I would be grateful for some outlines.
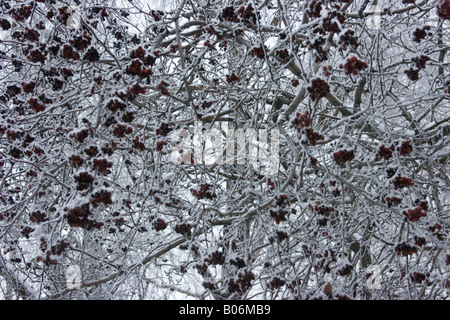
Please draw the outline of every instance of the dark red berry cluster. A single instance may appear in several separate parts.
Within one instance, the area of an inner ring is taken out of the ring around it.
[[[236,81],[240,81],[240,77],[238,76],[233,72],[231,75],[227,75],[226,78],[227,83],[231,84],[231,83]]]
[[[405,155],[411,153],[413,149],[411,144],[410,141],[403,141],[401,144],[401,146],[397,148],[398,151],[400,155]]]
[[[438,5],[437,6],[437,13],[440,18],[446,20],[450,20],[450,0],[440,0]]]
[[[80,59],[80,55],[73,49],[73,47],[67,44],[65,44],[60,54],[61,57],[70,60],[68,59],[74,60],[78,60]]]
[[[351,275],[353,268],[353,266],[349,264],[347,264],[344,266],[339,270],[338,269],[338,274],[342,276],[347,276]]]
[[[259,47],[254,47],[252,50],[252,55],[253,55],[259,58],[260,59],[264,59],[265,55],[265,49],[267,50],[267,48],[265,48],[264,49],[262,45]]]
[[[162,218],[158,218],[152,222],[152,227],[155,231],[159,231],[163,230],[167,228],[167,224]],[[178,232],[176,233],[180,233],[182,232]]]
[[[324,140],[324,136],[315,131],[314,132],[312,128],[305,128],[304,131],[306,138],[306,140],[301,140],[302,144],[307,145],[315,146],[319,140]]]
[[[426,280],[426,274],[421,273],[417,272],[413,272],[410,276],[412,282],[415,283],[421,284],[422,282]]]
[[[157,141],[156,146],[156,151],[161,152],[163,150],[164,146],[168,144],[166,141]]]
[[[172,130],[168,124],[163,122],[160,126],[156,131],[156,135],[166,137],[171,131]]]
[[[408,255],[412,255],[418,252],[418,251],[417,247],[407,244],[409,243],[404,242],[403,243],[397,244],[395,247],[395,251],[397,255],[408,256]]]
[[[255,276],[252,271],[246,269],[244,272],[239,272],[238,275],[237,279],[231,278],[228,282],[228,292],[231,294],[235,293],[239,294],[243,294],[248,291],[251,287],[251,281],[255,280]]]
[[[221,15],[221,18],[228,21],[238,23],[240,22],[240,20],[235,12],[234,7],[232,6],[228,6],[224,8]]]
[[[286,284],[286,281],[277,277],[273,277],[269,283],[268,284],[269,289],[272,290],[272,291],[280,288]]]
[[[316,158],[312,156],[310,156],[310,164],[313,166],[317,166],[318,162],[317,158]]]
[[[190,190],[193,196],[194,196],[199,199],[205,199],[212,200],[217,197],[216,193],[212,191],[212,187],[210,184],[206,183],[205,183],[201,185],[199,190],[192,188]]]
[[[234,265],[236,268],[241,269],[245,267],[246,265],[245,261],[243,261],[245,260],[239,257],[234,258],[236,259],[230,259],[229,263],[232,265]]]
[[[9,30],[11,28],[11,24],[7,19],[1,18],[0,19],[0,27],[4,30]]]
[[[82,172],[77,175],[74,176],[74,178],[77,184],[76,190],[81,191],[83,191],[89,188],[94,180],[94,177],[90,174],[87,172]]]
[[[132,127],[122,124],[116,124],[114,127],[113,131],[113,135],[119,138],[121,138],[125,137],[125,135],[133,133],[132,132]]]
[[[328,51],[325,47],[324,45],[326,41],[326,38],[322,37],[316,37],[313,42],[310,42],[308,46],[308,50],[314,50],[314,54],[315,62],[317,63],[326,61],[328,58]]]
[[[34,211],[29,215],[29,219],[31,222],[38,223],[48,221],[49,219],[46,214],[38,210],[39,211]]]
[[[242,6],[238,9],[237,13],[241,18],[243,23],[247,25],[255,25],[257,21],[258,17],[251,3],[250,2],[247,6],[247,7]]]
[[[96,208],[99,206],[100,202],[101,203],[106,206],[112,204],[112,200],[111,198],[112,194],[110,191],[103,189],[91,195],[91,203],[95,209]]]
[[[411,59],[414,64],[415,64],[415,68],[411,67],[410,69],[406,70],[405,71],[406,76],[407,75],[409,79],[413,81],[417,81],[419,78],[418,74],[420,70],[425,68],[426,64],[426,62],[431,59],[427,56],[422,55],[419,57],[415,57]]]
[[[438,223],[436,223],[433,225],[428,227],[429,231],[433,233],[431,234],[436,237],[438,240],[443,241],[444,239],[444,234],[441,232],[439,231],[442,229],[442,225]]]
[[[145,150],[145,144],[139,141],[139,137],[137,135],[134,140],[133,138],[133,147],[137,149],[142,151]]]
[[[83,204],[83,205],[71,209],[65,216],[68,222],[71,227],[78,227],[90,230],[94,228],[99,230],[103,225],[104,223],[89,219],[93,214],[90,209],[89,204]]]
[[[342,165],[349,161],[353,160],[355,157],[355,155],[354,150],[348,150],[344,149],[336,152],[333,155],[333,159],[337,164]]]
[[[217,287],[214,283],[205,281],[206,282],[203,282],[202,286],[206,289],[210,291],[213,291],[217,289]]]
[[[331,264],[337,262],[337,259],[335,253],[332,249],[328,249],[322,254],[320,253],[316,254],[317,262],[315,265],[316,270],[322,270],[326,273],[330,273],[331,271]]]
[[[40,247],[41,251],[45,253],[45,257],[38,256],[37,261],[37,262],[41,262],[42,261],[46,266],[55,265],[57,264],[57,260],[54,259],[55,256],[61,256],[62,253],[69,247],[70,243],[63,240],[59,240],[56,244],[51,246],[49,250],[48,249],[47,251],[48,247],[47,241],[43,238],[40,239],[41,242]]]
[[[209,265],[223,265],[225,262],[225,256],[223,252],[219,250],[217,250],[213,252],[208,257],[204,259],[204,262]]]
[[[306,89],[310,92],[310,97],[314,102],[316,99],[320,99],[327,96],[330,91],[330,88],[328,83],[322,79],[318,78],[311,80],[311,86]]]
[[[427,241],[426,242],[426,238],[422,237],[414,236],[414,240],[416,245],[421,246],[422,246],[426,245]]]
[[[408,211],[403,211],[403,214],[409,221],[414,222],[418,221],[421,217],[423,217],[427,216],[426,212],[423,210],[421,206],[415,207],[417,208],[406,210]]]
[[[396,206],[400,204],[401,203],[401,199],[397,197],[393,197],[395,196],[391,197],[386,197],[385,200],[386,204],[387,202],[388,207]]]
[[[101,174],[110,174],[112,170],[108,170],[112,167],[113,164],[105,159],[94,159],[93,162],[93,166],[92,164],[93,169],[94,169]]]
[[[27,59],[34,63],[40,62],[38,63],[44,64],[46,59],[46,56],[38,49],[34,49],[27,55]]]
[[[280,208],[281,209],[276,210],[270,209],[269,212],[271,217],[275,220],[276,224],[278,224],[283,221],[287,221],[287,220],[286,216],[290,213],[286,210],[284,210]]]
[[[163,81],[160,82],[157,86],[157,90],[161,92],[161,94],[165,95],[166,96],[170,96],[170,93],[167,87],[169,86],[169,84],[163,80]]]
[[[276,55],[280,60],[284,60],[288,58],[289,56],[289,51],[287,49],[283,49],[281,50],[277,50],[275,54],[276,54]]]
[[[311,0],[308,7],[306,11],[307,15],[311,18],[320,18],[321,16],[321,14],[323,2],[318,0]]]
[[[377,157],[382,158],[385,160],[389,160],[392,156],[392,153],[394,149],[394,146],[392,145],[389,147],[384,146],[386,145],[381,145],[378,150]]]
[[[30,108],[36,112],[40,112],[45,111],[46,108],[44,104],[38,102],[38,99],[34,98],[30,98],[28,101]]]
[[[181,224],[177,224],[174,228],[174,231],[177,233],[181,234],[187,237],[189,237],[191,234],[192,225],[185,223],[179,223]]]
[[[424,28],[417,28],[413,33],[413,41],[419,43],[427,36],[427,32],[425,32],[431,29],[431,27],[429,26],[424,26]]]
[[[361,71],[367,68],[367,63],[358,59],[358,58],[354,56],[349,58],[348,57],[346,64],[342,66],[343,65],[339,66],[344,69],[346,74],[348,75],[353,74],[353,75],[357,75],[359,71]]]
[[[131,61],[131,62],[126,68],[126,73],[132,75],[137,75],[143,77],[147,77],[153,74],[152,70],[149,68],[145,68],[143,65],[142,61],[138,59],[135,59]]]
[[[307,110],[303,112],[305,113],[298,113],[292,122],[292,126],[297,128],[297,130],[299,130],[303,128],[310,127],[312,123],[312,120],[310,116],[309,118],[309,111]]]
[[[399,174],[392,182],[394,185],[394,187],[395,189],[399,189],[409,187],[414,185],[414,183],[411,178],[403,177]]]
[[[339,43],[339,51],[347,50],[349,47],[354,50],[355,50],[359,47],[358,39],[355,35],[355,31],[348,29],[345,33],[341,34],[339,40],[338,45]]]
[[[29,5],[21,5],[20,7],[11,9],[8,13],[13,17],[13,19],[19,22],[22,22],[30,17],[30,14],[31,16],[33,6]]]

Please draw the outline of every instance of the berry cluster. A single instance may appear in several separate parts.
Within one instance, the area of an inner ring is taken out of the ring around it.
[[[292,122],[292,126],[297,128],[297,130],[299,130],[303,128],[310,127],[312,122],[312,120],[309,116],[309,111],[307,110],[302,114],[303,113],[298,113]]]
[[[155,231],[159,231],[163,230],[167,228],[167,224],[162,218],[158,218],[152,222],[152,227]],[[178,232],[176,233],[180,233],[182,232]]]
[[[341,150],[334,153],[333,156],[334,161],[338,164],[341,165],[345,164],[345,162],[353,160],[355,157],[354,150],[349,150],[343,149],[345,150]]]
[[[286,216],[290,213],[286,210],[280,209],[276,210],[278,211],[270,209],[269,212],[271,217],[275,220],[276,224],[278,224],[283,221],[287,221],[287,220]]]
[[[108,102],[106,105],[107,109],[108,109],[113,112],[115,112],[119,110],[123,110],[127,107],[126,106],[121,100],[115,99],[113,99],[109,101]]]
[[[440,18],[446,20],[450,20],[450,0],[440,0],[439,4],[437,6],[437,13]]]
[[[419,43],[427,36],[427,32],[425,32],[431,29],[431,27],[429,26],[424,26],[424,29],[418,28],[413,32],[413,41]]]
[[[410,245],[405,242],[398,244],[395,247],[396,254],[399,255],[405,256],[412,255],[418,252],[417,247],[413,246]]]
[[[57,264],[57,260],[53,259],[52,256],[61,256],[61,254],[69,247],[70,243],[63,240],[57,241],[57,243],[56,244],[51,246],[49,250],[47,250],[48,246],[47,242],[43,237],[39,240],[41,241],[40,248],[42,252],[45,252],[45,257],[40,257],[42,256],[37,257],[37,262],[41,262],[42,261],[46,266],[55,265]]]
[[[30,98],[28,101],[30,108],[36,112],[41,112],[45,110],[45,105],[38,102],[39,101],[35,98]]]
[[[90,157],[95,157],[98,153],[99,151],[97,147],[95,146],[90,146],[89,148],[85,148],[84,150],[84,154],[85,153]]]
[[[38,223],[48,221],[49,219],[46,214],[38,210],[39,211],[34,211],[29,215],[29,219],[31,222]]]
[[[358,43],[358,39],[355,35],[354,31],[350,29],[348,29],[345,33],[341,34],[338,43],[340,47],[339,46],[339,51],[347,50],[348,46],[349,47],[354,50],[358,49],[359,44]]]
[[[349,58],[348,57],[346,64],[342,66],[341,64],[340,67],[344,69],[346,74],[349,75],[351,74],[356,75],[358,74],[358,71],[361,71],[367,68],[367,63],[358,59],[358,58],[354,56]]]
[[[330,91],[330,88],[327,82],[322,79],[318,78],[315,79],[311,81],[311,86],[307,88],[310,94],[310,98],[314,101],[317,99],[321,99],[322,97],[326,97]]]
[[[269,283],[268,285],[269,289],[273,291],[274,290],[278,289],[286,284],[286,281],[277,277],[274,277]]]
[[[156,130],[156,135],[166,137],[171,131],[172,130],[167,123],[161,123],[160,127]]]
[[[187,237],[189,237],[191,234],[192,225],[185,223],[179,223],[181,224],[177,224],[174,229],[175,232],[183,235]]]
[[[289,51],[286,49],[282,49],[284,50],[277,50],[275,54],[276,54],[276,55],[280,60],[284,60],[288,58],[289,56]]]
[[[229,262],[232,266],[233,265],[237,267],[235,268],[241,269],[245,267],[246,265],[245,260],[239,257],[235,258],[237,259],[230,259]]]
[[[65,44],[60,54],[61,57],[70,60],[68,59],[74,60],[78,60],[80,59],[80,55],[73,49],[73,47],[67,44]]]
[[[170,93],[167,87],[169,86],[169,84],[163,80],[163,81],[160,82],[157,86],[157,90],[161,92],[161,94],[165,95],[166,96],[170,96]]]
[[[386,204],[387,202],[388,207],[396,206],[400,204],[401,203],[401,199],[397,197],[386,197],[385,200]]]
[[[409,221],[414,222],[418,221],[421,217],[423,217],[427,216],[426,212],[423,210],[421,206],[415,207],[417,208],[406,210],[408,211],[403,211],[403,214]]]
[[[255,280],[255,276],[252,272],[252,271],[246,269],[243,273],[241,272],[238,273],[238,277],[237,279],[231,278],[228,283],[228,291],[230,294],[234,293],[243,294],[248,291],[251,287],[251,281]]]
[[[100,174],[109,174],[112,172],[108,169],[111,168],[113,164],[105,159],[94,159],[93,162],[93,166],[92,164],[93,169],[97,170]]]
[[[409,79],[413,81],[417,81],[419,78],[418,74],[420,70],[425,68],[426,64],[426,62],[431,59],[427,56],[421,55],[420,57],[416,57],[412,58],[412,62],[414,62],[416,68],[411,67],[410,69],[406,70],[405,71],[406,76],[407,75]]]
[[[257,21],[258,18],[256,13],[253,11],[255,11],[251,3],[247,5],[247,7],[242,6],[238,9],[237,14],[242,17],[241,18],[244,24],[249,25],[255,25]]]
[[[205,183],[200,186],[200,190],[195,190],[197,189],[191,188],[190,190],[193,196],[194,196],[198,199],[205,199],[212,200],[217,197],[216,193],[211,190],[212,188],[211,184]]]
[[[327,216],[331,215],[329,214],[334,211],[334,208],[331,206],[326,206],[324,205],[320,206],[316,204],[315,206],[314,204],[314,211],[321,215]],[[311,208],[313,208],[312,204],[307,205]]]
[[[32,10],[33,6],[29,5],[22,5],[18,8],[14,8],[9,11],[9,12],[15,21],[22,22],[27,19],[28,19],[32,12]]]
[[[240,21],[240,20],[234,10],[234,7],[232,6],[228,6],[224,8],[221,15],[221,18],[231,22],[239,23]]]
[[[268,50],[266,49],[268,48],[263,48],[263,45],[259,46],[261,47],[256,47],[252,49],[252,54],[260,59],[264,59],[265,55],[265,49]]]
[[[0,26],[5,32],[5,30],[9,30],[11,28],[11,24],[7,19],[1,18],[0,19]]]
[[[100,55],[98,51],[93,47],[92,47],[88,49],[83,57],[83,60],[86,60],[90,62],[94,62],[99,61],[100,57]]]
[[[316,270],[322,270],[327,273],[331,273],[331,264],[337,262],[337,257],[336,259],[335,253],[332,249],[328,249],[322,254],[318,253],[316,256],[318,260],[318,261],[315,266]]]
[[[400,147],[397,149],[400,155],[405,155],[413,151],[410,141],[403,141]]]
[[[311,1],[310,2],[308,8],[306,11],[308,17],[313,18],[320,18],[321,16],[321,14],[323,2],[318,0],[313,0]]]
[[[164,146],[168,144],[166,141],[157,141],[156,146],[156,151],[161,152],[163,150]]]
[[[202,284],[204,288],[210,291],[213,291],[217,289],[217,287],[214,283],[208,282],[203,282],[203,284]]]
[[[112,193],[109,191],[103,189],[91,195],[92,199],[91,198],[91,202],[94,208],[96,208],[98,207],[100,203],[102,203],[106,206],[112,204],[112,198],[111,200]]]
[[[338,274],[342,276],[347,276],[351,275],[353,268],[353,266],[349,264],[348,264],[344,266],[339,270],[338,269]]]
[[[426,275],[422,273],[416,272],[412,272],[414,273],[410,274],[411,281],[414,283],[418,283],[420,284],[424,281],[426,280]]]
[[[76,190],[81,191],[83,191],[89,188],[94,180],[94,177],[90,174],[87,172],[82,172],[79,174],[74,176],[74,178],[77,184]]]
[[[324,136],[321,135],[317,132],[313,131],[313,129],[311,128],[306,128],[305,130],[306,140],[302,140],[302,144],[307,145],[315,146],[319,140],[324,140]]]
[[[65,216],[68,222],[71,227],[78,227],[90,230],[94,228],[99,230],[103,225],[103,223],[92,220],[90,218],[93,214],[90,209],[89,203],[88,203],[72,208]],[[66,211],[69,209],[65,208],[64,210]]]
[[[428,228],[431,233],[432,231],[432,235],[436,237],[438,240],[443,241],[444,239],[444,235],[439,231],[442,229],[442,225],[438,223],[436,223],[432,226],[429,226]]]
[[[122,124],[116,124],[114,127],[113,131],[113,135],[119,138],[121,138],[125,137],[125,135],[133,133],[132,132],[132,127]]]
[[[132,75],[137,75],[143,77],[147,77],[153,74],[152,70],[149,68],[145,68],[142,63],[140,59],[135,59],[131,61],[131,62],[126,68],[126,73]]]
[[[40,62],[38,63],[44,64],[46,59],[46,57],[39,49],[35,49],[31,51],[29,55],[27,55],[27,59],[34,63]]]
[[[309,43],[308,50],[314,50],[314,54],[315,62],[317,63],[325,61],[328,59],[328,51],[324,47],[326,40],[324,37],[316,37],[314,41]]]
[[[427,241],[426,242],[426,238],[422,237],[414,236],[414,240],[416,245],[421,246],[422,246],[426,245]]]
[[[395,189],[399,189],[409,187],[414,185],[414,183],[411,178],[403,177],[399,174],[392,182],[394,185],[394,187]]]
[[[238,76],[233,72],[231,75],[227,75],[226,78],[227,83],[229,83],[229,84],[235,81],[240,81],[240,77]]]
[[[385,145],[381,145],[378,150],[377,157],[382,158],[385,160],[389,160],[392,156],[392,151],[394,150],[394,146],[386,147]]]
[[[209,265],[223,265],[225,262],[225,256],[222,251],[217,250],[213,252],[212,252],[210,256],[209,257],[204,259],[204,262],[208,264]]]
[[[137,149],[142,151],[145,150],[145,144],[139,141],[139,137],[137,135],[134,140],[133,138],[133,147]]]

